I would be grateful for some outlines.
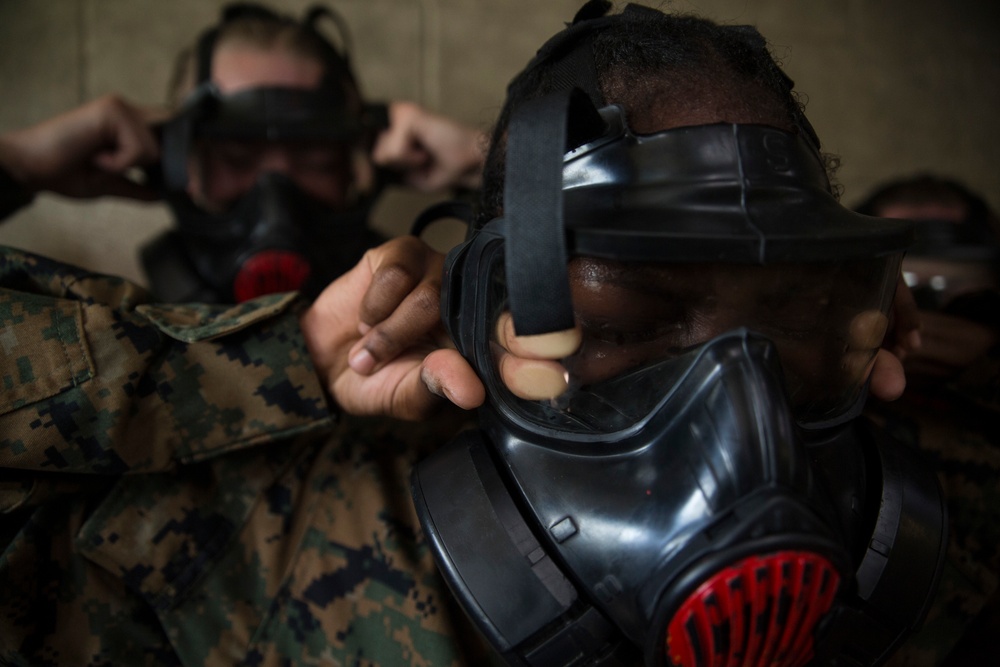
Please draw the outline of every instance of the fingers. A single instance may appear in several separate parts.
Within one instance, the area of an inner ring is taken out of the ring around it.
[[[522,358],[505,352],[499,352],[497,360],[498,368],[502,381],[514,395],[525,400],[545,400],[554,398],[565,392],[568,387],[568,373],[562,365],[555,361]]]
[[[447,399],[460,408],[468,410],[478,407],[485,401],[485,388],[472,368],[456,349],[441,349],[430,354],[424,359],[421,378],[428,390],[433,394]]]
[[[884,345],[901,359],[921,346],[920,323],[920,316],[915,299],[909,287],[900,275],[897,282],[897,287],[892,306],[892,317],[893,323],[889,336]]]
[[[158,117],[158,112],[150,109],[143,110],[116,97],[110,97],[99,100],[106,106],[101,115],[103,143],[102,148],[94,157],[94,164],[100,168],[113,173],[122,173],[133,166],[150,164],[158,158],[160,151],[158,143],[150,125],[150,119]]]
[[[416,104],[408,102],[394,102],[389,106],[390,126],[378,135],[372,151],[372,159],[378,165],[399,170],[409,170],[425,166],[430,157],[426,150],[422,149],[418,141],[419,132],[414,129],[420,109]]]
[[[902,394],[906,385],[906,380],[902,364],[898,357],[884,348],[878,350],[871,372],[869,390],[872,396],[880,400],[889,401],[898,399]]]
[[[870,394],[877,399],[885,401],[897,400],[902,394],[906,385],[906,378],[902,361],[908,355],[921,347],[921,339],[919,331],[920,317],[912,292],[900,275],[891,310],[892,323],[872,364],[869,387]],[[855,327],[852,322],[852,334]]]
[[[387,416],[405,420],[424,420],[440,411],[446,404],[442,399],[447,399],[459,408],[470,410],[482,404],[485,399],[485,391],[476,374],[456,350],[436,350],[424,357],[419,353],[408,354],[371,376],[362,376],[349,371],[338,376],[333,384],[332,393],[340,407],[351,415]]]
[[[33,126],[4,135],[1,142],[11,167],[20,182],[33,191],[47,190],[72,197],[95,197],[109,194],[144,199],[151,198],[150,192],[137,183],[133,187],[124,182],[129,168],[154,162],[159,157],[159,147],[146,119],[159,117],[160,111],[142,110],[116,96],[106,96]],[[101,174],[112,175],[117,178],[102,178]]]
[[[496,332],[499,345],[517,356],[533,359],[559,359],[573,354],[580,346],[582,336],[580,328],[530,336],[516,336],[513,319],[509,312],[503,312],[498,319]]]
[[[998,335],[995,329],[964,318],[938,312],[921,312],[922,344],[919,350],[913,351],[906,356],[904,365],[907,373],[924,376],[945,378],[959,375],[987,354],[990,349],[996,345]]]
[[[371,286],[366,292],[361,304],[360,320],[369,325],[374,325],[388,318],[405,298],[419,285],[435,286],[440,288],[444,257],[414,236],[403,236],[396,238],[369,252],[368,261],[372,273]]]
[[[477,379],[460,355],[440,357],[434,353],[444,340],[440,319],[439,297],[443,257],[414,237],[399,237],[369,251],[358,265],[327,288],[302,319],[310,351],[321,377],[329,378],[332,396],[346,410],[354,414],[387,415],[403,419],[420,419],[440,408],[442,394],[461,407],[471,408],[482,402],[481,389]],[[422,368],[426,358],[430,360],[426,371]],[[432,391],[425,382],[425,377],[431,383]],[[324,313],[320,319],[312,313]]]
[[[372,152],[373,162],[403,172],[404,182],[423,191],[435,191],[454,186],[474,188],[480,185],[486,139],[483,134],[450,119],[430,112],[415,103],[396,101],[390,107],[390,127],[378,137]]]
[[[513,320],[509,312],[505,312],[498,318],[496,335],[498,344],[502,349],[498,356],[497,363],[501,378],[510,391],[520,398],[528,400],[544,400],[554,398],[563,393],[568,387],[568,372],[557,360],[571,355],[579,348],[581,340],[580,328],[532,336],[517,336],[514,331]]]
[[[444,257],[414,237],[400,237],[369,253],[372,273],[371,282],[363,297],[360,308],[360,332],[364,335],[349,351],[349,364],[356,373],[367,374],[376,371],[418,341],[431,340],[439,346],[445,344],[446,340],[440,320],[440,292]]]

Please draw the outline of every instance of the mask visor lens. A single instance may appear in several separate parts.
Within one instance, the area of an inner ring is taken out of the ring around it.
[[[555,400],[535,402],[515,399],[515,404],[530,420],[578,432],[611,432],[629,428],[653,412],[685,370],[685,355],[724,333],[745,328],[770,340],[775,345],[782,366],[789,403],[799,423],[823,423],[844,414],[854,405],[867,380],[875,356],[887,330],[888,314],[898,275],[900,256],[848,261],[759,265],[720,263],[661,264],[653,263],[626,263],[587,257],[573,258],[568,267],[576,321],[583,339],[576,352],[562,361],[569,389]]]

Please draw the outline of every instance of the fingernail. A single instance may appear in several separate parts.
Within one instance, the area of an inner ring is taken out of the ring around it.
[[[913,330],[907,334],[907,339],[908,345],[911,350],[915,350],[921,348],[922,344],[922,338],[918,330]]]
[[[519,344],[539,357],[549,359],[557,359],[571,355],[578,349],[581,341],[581,333],[579,329],[573,329],[551,333],[519,337]]]
[[[882,343],[888,324],[888,318],[878,310],[868,310],[860,313],[853,318],[849,326],[848,344],[850,349],[867,351],[878,348]]]
[[[356,372],[363,375],[369,374],[374,368],[376,364],[376,361],[369,351],[363,348],[350,357],[349,362],[349,366]]]

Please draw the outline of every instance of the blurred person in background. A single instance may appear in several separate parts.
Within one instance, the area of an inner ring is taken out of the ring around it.
[[[893,181],[874,190],[856,208],[860,213],[889,218],[905,218],[915,221],[917,242],[904,259],[903,272],[919,307],[921,346],[909,351],[903,360],[908,384],[900,401],[869,405],[869,412],[898,438],[919,449],[935,467],[949,503],[949,548],[941,584],[924,626],[889,663],[893,666],[955,666],[988,664],[995,660],[995,639],[1000,631],[1000,597],[997,592],[1000,567],[1000,416],[1000,254],[998,218],[981,197],[961,183],[935,174],[921,174]]]
[[[19,194],[8,196],[5,214],[28,202],[36,191],[46,190],[73,197],[121,196],[147,200],[164,198],[174,214],[175,226],[140,250],[150,289],[162,301],[237,302],[262,294],[300,289],[312,299],[333,279],[355,264],[365,250],[385,240],[367,226],[371,209],[386,181],[400,181],[423,190],[477,187],[484,143],[480,133],[405,101],[382,106],[365,101],[350,58],[350,37],[340,16],[323,6],[312,6],[300,20],[254,3],[234,3],[223,8],[219,23],[203,31],[193,46],[179,56],[171,86],[172,111],[142,109],[116,96],[104,97],[52,120],[0,137],[0,161]],[[340,32],[339,46],[325,36],[330,27]],[[145,177],[135,179],[136,167],[142,168]]]

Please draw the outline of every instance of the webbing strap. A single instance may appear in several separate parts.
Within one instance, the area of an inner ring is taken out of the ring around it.
[[[533,335],[569,329],[575,326],[567,272],[567,258],[562,189],[563,159],[569,135],[598,137],[605,125],[584,92],[576,88],[555,92],[525,103],[514,112],[509,125],[504,200],[504,215],[508,229],[505,253],[506,281],[515,330],[518,335]],[[570,117],[575,121],[571,131]]]

